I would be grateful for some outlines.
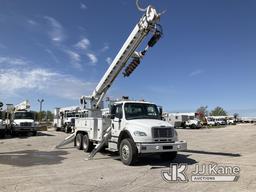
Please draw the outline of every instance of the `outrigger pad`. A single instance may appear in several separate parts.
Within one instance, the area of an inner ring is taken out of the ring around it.
[[[63,140],[63,141],[54,147],[57,149],[74,141],[76,134],[74,133],[72,134]]]

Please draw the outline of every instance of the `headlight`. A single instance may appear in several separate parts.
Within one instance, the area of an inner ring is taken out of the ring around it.
[[[144,132],[139,131],[135,131],[134,134],[136,136],[146,136],[148,135]]]

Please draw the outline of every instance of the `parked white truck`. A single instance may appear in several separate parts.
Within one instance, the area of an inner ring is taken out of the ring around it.
[[[6,132],[6,126],[4,120],[4,114],[2,110],[0,110],[0,137],[4,137],[4,136]]]
[[[165,116],[166,121],[167,121],[173,125],[174,125],[175,128],[181,127],[183,128],[187,128],[187,127],[195,129],[196,128],[201,128],[202,126],[200,120],[196,117],[196,113],[190,112],[192,113],[167,113],[166,118]]]
[[[78,116],[77,113],[80,109],[80,107],[76,106],[69,106],[71,107],[55,108],[54,111],[54,115],[53,126],[55,127],[56,131],[60,131],[59,130],[63,131],[67,133],[71,132],[75,124],[75,118],[79,117]]]
[[[8,131],[14,136],[19,133],[26,133],[30,132],[34,135],[38,134],[37,133],[37,127],[35,124],[35,114],[31,111],[30,110],[30,105],[27,99],[14,107],[12,111],[7,112],[8,116],[6,121],[7,123],[7,131]]]
[[[103,146],[107,146],[107,150],[112,151],[119,152],[122,162],[127,165],[132,165],[137,159],[139,155],[156,153],[161,155],[162,158],[170,160],[175,158],[178,150],[185,150],[187,147],[187,142],[178,140],[177,133],[172,125],[167,122],[162,120],[161,109],[158,109],[156,104],[143,101],[131,101],[126,98],[117,102],[112,102],[110,109],[110,115],[102,115],[103,104],[102,103],[104,96],[120,72],[125,66],[128,60],[131,59],[131,63],[126,68],[123,73],[125,77],[129,76],[139,64],[141,60],[145,55],[149,48],[153,47],[160,38],[162,34],[162,28],[158,23],[161,14],[157,13],[156,9],[150,5],[144,10],[145,12],[139,22],[135,27],[108,69],[91,95],[81,97],[81,103],[88,112],[88,117],[80,118],[75,119],[75,133],[67,138],[56,147],[62,146],[74,140],[74,143],[78,149],[88,152],[92,150],[89,159],[91,159]],[[142,41],[150,32],[153,34],[147,44],[146,48],[142,51],[138,52],[134,50],[140,45]]]

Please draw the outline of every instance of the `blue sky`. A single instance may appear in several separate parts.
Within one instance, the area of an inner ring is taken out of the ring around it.
[[[164,30],[164,36],[155,47],[150,50],[140,65],[129,78],[123,78],[121,73],[107,94],[113,98],[117,98],[127,94],[132,98],[151,101],[163,106],[166,111],[192,111],[203,105],[207,105],[210,110],[217,106],[221,106],[231,113],[238,112],[243,116],[256,116],[255,84],[256,80],[256,35],[256,1],[252,0],[157,0],[140,0],[141,5],[153,4],[159,11],[167,10],[160,20]],[[137,11],[135,1],[127,0],[93,0],[42,0],[0,0],[0,100],[6,103],[17,103],[25,99],[29,99],[33,109],[37,110],[39,106],[37,98],[45,98],[43,108],[51,110],[55,107],[62,106],[78,105],[80,95],[90,95],[102,76],[141,16],[141,12]]]

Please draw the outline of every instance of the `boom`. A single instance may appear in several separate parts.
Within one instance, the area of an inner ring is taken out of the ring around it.
[[[133,71],[139,64],[141,59],[143,58],[149,47],[152,47],[160,38],[162,34],[161,29],[157,23],[160,19],[161,14],[157,13],[156,9],[150,5],[146,9],[144,14],[140,20],[136,25],[118,53],[110,66],[106,72],[93,92],[91,96],[81,96],[81,104],[86,104],[89,99],[91,109],[95,109],[99,108],[102,101],[106,93],[111,86],[113,82],[119,74],[120,72],[125,66],[127,62],[130,58],[134,58],[130,64],[123,73],[125,77],[130,75]],[[142,41],[148,34],[150,32],[154,33],[152,37],[143,51],[139,52],[135,51]]]

